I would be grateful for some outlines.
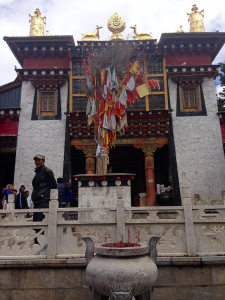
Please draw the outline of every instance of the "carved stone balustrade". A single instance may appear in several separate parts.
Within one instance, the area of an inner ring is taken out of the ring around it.
[[[72,208],[58,208],[57,190],[52,190],[51,195],[50,209],[34,209],[14,210],[12,200],[9,196],[9,207],[5,210],[0,210],[0,260],[13,259],[56,259],[83,258],[86,248],[81,236],[93,236],[97,243],[112,242],[118,241],[122,239],[125,241],[129,238],[133,241],[147,242],[151,236],[156,235],[161,237],[157,247],[159,257],[193,257],[218,256],[225,255],[225,242],[224,238],[225,228],[225,206],[221,205],[205,206],[192,205],[191,200],[188,195],[182,200],[183,206],[171,207],[136,207],[126,206],[123,198],[119,192],[113,206],[108,204],[102,207],[96,206]],[[40,222],[33,222],[32,213],[42,211],[46,217]]]

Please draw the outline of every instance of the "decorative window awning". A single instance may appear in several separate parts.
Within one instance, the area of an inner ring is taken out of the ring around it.
[[[61,85],[66,81],[64,80],[69,80],[69,76],[70,68],[63,68],[57,69],[59,68],[55,68],[53,69],[15,69],[17,73],[17,78],[22,81],[29,81],[33,84],[32,85],[38,88],[50,89],[54,89]]]
[[[219,66],[217,65],[197,65],[199,66],[193,65],[180,65],[178,66],[166,66],[167,76],[169,77],[171,76],[174,81],[182,85],[191,84],[199,84],[203,81],[204,77],[213,77],[214,79],[218,76]]]

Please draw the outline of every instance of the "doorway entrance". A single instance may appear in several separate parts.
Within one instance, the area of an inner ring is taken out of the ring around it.
[[[109,154],[109,160],[110,164],[109,167],[111,167],[113,173],[130,173],[135,174],[134,180],[131,181],[131,201],[133,206],[138,204],[139,198],[139,193],[145,193],[146,188],[145,179],[145,171],[144,154],[141,149],[137,149],[132,146],[117,146],[114,148],[110,149]]]
[[[0,153],[0,200],[2,199],[4,194],[2,193],[2,189],[6,187],[7,184],[13,184],[14,178],[15,160],[16,153],[14,152],[11,152],[7,153]],[[0,208],[2,208],[1,204],[1,200],[0,203]]]

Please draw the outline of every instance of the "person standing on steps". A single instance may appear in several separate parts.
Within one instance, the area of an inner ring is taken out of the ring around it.
[[[36,166],[35,171],[36,175],[34,177],[32,182],[33,188],[32,196],[31,197],[34,205],[34,209],[43,208],[49,208],[50,194],[50,190],[52,189],[56,189],[57,185],[56,181],[54,177],[53,171],[45,166],[45,156],[41,154],[36,154],[33,159],[35,163]],[[42,212],[33,214],[33,221],[35,222],[39,222],[43,220],[44,219],[44,215]]]

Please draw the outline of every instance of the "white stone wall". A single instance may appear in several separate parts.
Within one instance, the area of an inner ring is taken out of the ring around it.
[[[125,208],[126,207],[130,207],[131,205],[131,187],[129,186],[124,186],[118,187],[114,186],[106,187],[100,187],[94,186],[96,187],[79,187],[78,191],[79,203],[79,207],[103,208],[110,207],[116,207],[117,205],[117,199],[123,199]]]
[[[169,88],[171,107],[173,109],[172,116],[176,155],[181,195],[185,187],[190,187],[191,198],[193,203],[198,204],[223,204],[221,192],[225,190],[225,166],[219,118],[217,114],[217,105],[214,82],[213,78],[205,78],[202,84],[203,91],[207,113],[207,116],[187,116],[178,117],[176,116],[177,104],[177,84],[170,79],[169,80]]]
[[[19,126],[17,144],[16,159],[14,179],[14,186],[18,189],[21,184],[25,184],[26,190],[32,191],[32,180],[35,174],[34,171],[35,167],[33,159],[34,155],[39,153],[45,155],[46,159],[46,166],[53,170],[55,178],[62,177],[63,173],[64,153],[66,119],[66,117],[63,113],[67,111],[68,83],[67,81],[60,89],[61,97],[61,104],[62,120],[31,120],[34,99],[35,89],[30,82],[22,82],[21,106],[21,110],[19,122]]]

